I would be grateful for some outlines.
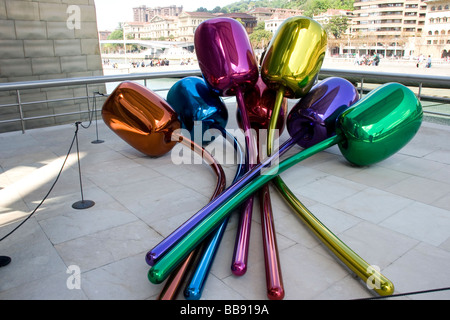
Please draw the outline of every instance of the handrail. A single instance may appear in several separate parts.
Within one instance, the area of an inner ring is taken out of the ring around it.
[[[0,108],[5,107],[18,106],[18,118],[12,119],[0,120],[0,124],[21,121],[22,131],[25,132],[25,121],[30,120],[48,117],[57,117],[72,114],[81,114],[90,113],[90,96],[88,90],[88,85],[103,84],[116,82],[144,80],[146,86],[146,80],[166,78],[182,78],[190,76],[201,76],[201,72],[198,68],[193,70],[153,72],[149,73],[140,73],[72,78],[20,82],[0,83],[0,92],[10,91],[14,91],[18,102],[0,105]],[[320,71],[318,78],[320,80],[332,76],[342,77],[356,84],[360,83],[360,96],[367,90],[363,88],[365,83],[370,83],[381,84],[389,82],[398,82],[408,86],[418,87],[419,90],[417,94],[420,99],[450,104],[450,97],[423,96],[421,92],[423,87],[441,89],[450,89],[450,76],[436,76],[416,74],[391,73],[370,71],[357,71],[325,68]],[[88,110],[81,110],[65,113],[43,115],[25,118],[22,109],[24,105],[70,100],[76,99],[86,99]],[[64,86],[86,86],[86,95],[78,97],[73,97],[26,102],[21,101],[20,91],[25,90],[58,87]],[[450,116],[450,113],[442,113],[428,112],[431,114]],[[167,92],[170,88],[158,90]],[[93,99],[96,99],[96,93],[94,93]]]
[[[72,78],[32,81],[20,82],[0,83],[0,91],[20,90],[52,87],[78,85],[94,84],[103,83],[125,81],[131,81],[147,79],[168,78],[180,78],[190,76],[200,76],[202,72],[198,69],[194,70],[180,71],[172,71],[145,73],[137,73],[122,75],[94,76],[90,77]],[[450,76],[436,76],[415,74],[392,73],[369,71],[352,71],[340,69],[323,68],[319,74],[319,79],[331,76],[336,76],[357,82],[362,78],[369,83],[383,83],[391,81],[399,82],[405,85],[417,85],[421,83],[423,87],[444,88],[450,88]]]
[[[32,81],[20,82],[0,83],[0,91],[5,91],[22,90],[66,86],[86,85],[112,82],[127,81],[132,81],[148,79],[169,78],[178,78],[190,76],[196,76],[201,75],[200,70],[189,70],[187,71],[178,71],[143,73],[136,73],[124,75],[118,75],[98,76],[74,78],[55,79],[47,80]]]
[[[438,76],[415,74],[392,73],[369,71],[356,71],[337,69],[321,69],[319,75],[319,79],[331,76],[335,76],[344,78],[352,82],[360,82],[361,79],[368,83],[375,83],[398,82],[408,86],[418,86],[420,83],[423,87],[442,88],[450,89],[450,76]]]

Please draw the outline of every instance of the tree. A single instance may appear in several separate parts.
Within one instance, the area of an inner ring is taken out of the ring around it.
[[[329,24],[324,25],[324,27],[327,32],[328,33],[333,35],[335,39],[340,39],[342,34],[348,29],[348,17],[344,16],[335,16],[331,18],[330,19],[328,23]]]
[[[109,35],[107,39],[110,40],[123,40],[123,28],[122,28],[114,30],[110,35]]]
[[[305,15],[311,17],[314,15],[327,11],[329,9],[338,9],[353,10],[353,6],[354,0],[306,0],[306,2],[299,7],[305,11]]]
[[[249,38],[254,49],[264,49],[268,44],[272,38],[272,32],[265,30],[265,23],[263,22],[259,22],[255,28],[252,34],[249,35]]]
[[[110,52],[116,52],[120,49],[123,48],[123,44],[120,42],[117,43],[112,43],[104,44],[102,45],[103,49],[109,53]],[[107,40],[123,40],[123,30],[121,26],[118,26],[120,27],[115,30],[108,36]]]

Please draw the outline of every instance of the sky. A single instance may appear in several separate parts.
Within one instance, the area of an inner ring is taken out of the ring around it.
[[[95,4],[96,6],[98,27],[99,31],[106,30],[113,30],[117,27],[119,22],[129,21],[133,21],[133,13],[132,8],[144,5],[148,7],[160,7],[173,5],[180,6],[182,5],[185,11],[195,11],[197,8],[202,7],[211,10],[217,6],[222,7],[232,3],[237,2],[237,0],[188,0],[190,1],[182,0],[168,0],[163,1],[159,0],[95,0]]]

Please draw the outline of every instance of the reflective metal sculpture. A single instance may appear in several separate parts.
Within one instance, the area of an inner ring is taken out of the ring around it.
[[[196,214],[163,240],[151,250],[147,253],[147,261],[149,265],[152,265],[183,237],[186,233],[194,228],[199,222],[212,213],[217,207],[221,205],[231,196],[253,179],[261,174],[262,170],[270,165],[274,159],[281,157],[293,146],[299,141],[306,138],[303,137],[312,129],[303,129],[296,133],[290,132],[292,138],[287,141],[281,146],[277,153],[262,162],[251,171],[243,176],[240,180],[228,188],[220,196],[196,213]],[[347,81],[341,78],[341,81],[335,81],[333,87],[337,86],[341,91],[349,86],[354,87]],[[336,103],[331,103],[328,108],[343,111],[344,109],[341,104],[340,95]],[[292,118],[292,120],[288,121],[287,128],[296,126],[288,123],[291,121],[302,121],[302,118],[288,116],[288,119]],[[327,90],[319,89],[324,92],[323,100],[327,101],[329,96],[326,92],[333,92],[333,90]],[[322,82],[318,87],[327,86],[327,82]],[[295,113],[293,112],[302,105],[297,106],[299,107],[293,109],[290,113]],[[308,128],[303,123],[302,127]],[[319,114],[316,118],[320,118]]]
[[[373,90],[371,94],[359,101],[339,116],[336,130],[337,134],[282,161],[278,167],[271,168],[266,174],[253,179],[235,194],[220,205],[206,218],[184,237],[152,267],[149,273],[150,282],[158,283],[164,280],[168,273],[205,237],[228,215],[231,210],[273,178],[299,162],[317,153],[337,144],[347,152],[343,155],[351,162],[355,161],[357,150],[351,149],[355,146],[363,147],[372,154],[374,150],[382,151],[384,148],[377,141],[379,137],[386,139],[389,147],[381,156],[377,155],[375,160],[366,158],[360,161],[359,165],[367,165],[385,159],[403,147],[408,141],[414,137],[420,126],[423,114],[420,102],[411,90],[397,83],[390,83]],[[370,274],[380,286],[373,289],[381,295],[391,295],[394,289],[392,282],[377,272]],[[361,133],[365,133],[360,139],[352,134],[355,126],[360,129]],[[363,279],[367,280],[367,270],[356,273]],[[395,104],[381,106],[378,102],[382,100],[388,101]],[[357,121],[345,121],[347,116]],[[346,136],[350,136],[352,143],[348,143]],[[381,117],[376,111],[381,107]],[[404,99],[395,99],[399,94]],[[364,139],[368,136],[372,136],[372,139]],[[376,127],[376,132],[371,130]]]
[[[226,177],[222,167],[205,149],[179,133],[181,125],[176,112],[169,106],[165,100],[147,88],[134,82],[125,81],[118,85],[105,102],[102,108],[102,117],[107,126],[120,137],[130,145],[141,152],[152,157],[158,157],[167,153],[179,142],[188,147],[198,154],[210,165],[217,177],[217,182],[214,194],[220,194],[226,186]]]
[[[274,138],[274,130],[280,110],[280,106],[283,96],[290,98],[299,98],[305,96],[310,90],[314,84],[323,62],[325,55],[327,40],[327,36],[325,31],[319,23],[308,17],[297,16],[286,19],[279,27],[268,46],[261,67],[261,76],[264,82],[271,88],[277,90],[277,97],[273,111],[274,115],[269,126],[268,142],[268,153],[272,154],[272,145]]]
[[[205,21],[200,24],[195,31],[194,38],[194,43],[197,57],[200,69],[205,80],[209,87],[220,96],[236,96],[240,110],[242,112],[244,131],[246,138],[246,146],[250,163],[255,164],[256,152],[253,137],[251,137],[250,124],[245,109],[243,98],[243,94],[255,85],[258,79],[259,75],[258,65],[247,32],[240,22],[234,19],[228,18],[214,18]]]
[[[267,293],[268,298],[272,300],[279,300],[283,299],[285,294],[279,257],[271,201],[269,185],[265,185],[258,192],[261,216],[261,221],[265,269]],[[262,144],[260,140],[265,138],[273,112],[274,103],[276,99],[276,91],[269,88],[260,78],[253,90],[247,91],[244,97],[245,101],[245,105],[248,112],[251,125],[257,134],[258,145]],[[248,247],[244,245],[246,240],[242,235],[238,234],[243,240],[237,242],[233,257],[233,264],[247,267]],[[276,124],[276,130],[281,134],[285,126],[285,119],[287,115],[287,99],[284,98],[280,110],[280,115]],[[265,150],[259,148],[258,163],[264,158]],[[238,124],[242,127],[239,109],[237,113]]]
[[[152,283],[160,283],[171,276],[158,299],[174,299],[195,256],[199,262],[185,290],[186,299],[199,299],[232,210],[245,204],[238,232],[232,269],[234,274],[242,276],[247,268],[248,241],[254,194],[259,190],[266,271],[267,293],[269,299],[282,299],[284,295],[281,272],[279,264],[268,182],[273,181],[283,197],[291,206],[295,212],[332,252],[364,281],[372,279],[378,286],[373,289],[381,295],[390,295],[395,290],[392,282],[362,259],[339,239],[302,204],[278,175],[304,159],[337,144],[343,156],[351,163],[358,166],[367,166],[386,159],[408,143],[419,129],[422,119],[422,108],[414,93],[403,85],[392,83],[380,86],[358,101],[355,88],[346,80],[334,77],[315,84],[325,54],[327,38],[324,29],[315,21],[306,17],[292,17],[284,21],[271,41],[262,61],[260,78],[256,60],[246,31],[238,21],[227,18],[214,18],[201,23],[195,32],[195,48],[203,78],[189,77],[176,83],[168,94],[167,102],[147,88],[132,82],[125,82],[119,85],[105,102],[102,111],[103,120],[115,133],[136,149],[151,157],[159,157],[169,152],[179,141],[196,152],[210,165],[217,176],[217,183],[210,202],[146,254],[146,261],[151,267],[147,276]],[[238,123],[245,133],[246,151],[245,169],[242,161],[237,168],[233,183],[226,189],[225,175],[221,166],[202,146],[211,142],[211,135],[204,139],[207,130],[216,129],[233,144],[238,155],[243,159],[243,153],[236,140],[225,129],[229,114],[219,96],[236,96],[238,107]],[[293,108],[287,117],[286,126],[291,137],[275,153],[273,149],[275,131],[283,129],[286,113],[286,98],[302,98]],[[256,137],[252,135],[251,129],[268,128],[267,143],[267,158],[257,154]],[[187,129],[192,136],[196,137],[195,121],[202,123],[201,140],[192,140],[180,134],[179,128]],[[277,160],[297,143],[305,150],[287,158],[278,164]]]
[[[104,104],[102,110],[102,116],[104,121],[108,126],[114,132],[130,145],[141,152],[152,157],[159,157],[169,152],[175,145],[177,141],[172,139],[173,133],[179,129],[181,125],[174,110],[161,98],[146,88],[134,82],[122,82],[108,98]]]
[[[197,135],[194,130],[198,130],[202,135],[202,144],[205,145],[211,142],[213,137],[205,138],[211,130],[218,130],[234,147],[238,156],[237,167],[234,182],[241,177],[245,169],[244,153],[235,137],[230,134],[225,128],[227,123],[228,113],[224,104],[220,97],[210,90],[203,79],[196,77],[186,77],[176,82],[169,91],[167,95],[167,101],[177,113],[183,128],[189,130],[191,137]],[[196,248],[175,271],[171,274],[158,298],[160,300],[170,300],[174,299],[185,281],[188,273],[191,268],[193,269],[189,282],[184,293],[187,299],[194,300],[200,299],[212,262],[217,251],[222,237],[227,225],[227,218],[214,234],[201,245]],[[202,128],[195,127],[194,124],[200,122]],[[218,195],[213,194],[213,199]]]
[[[192,138],[195,142],[204,146],[208,144],[214,140],[214,136],[210,134],[218,130],[224,133],[228,120],[228,111],[223,101],[219,96],[209,89],[202,78],[192,76],[181,79],[172,86],[167,94],[167,102],[176,112],[180,121],[182,128],[188,130]]]
[[[247,32],[241,23],[235,19],[218,17],[202,22],[196,30],[194,40],[199,65],[206,82],[212,90],[223,96],[236,96],[238,107],[241,113],[242,123],[245,139],[247,169],[251,169],[257,162],[257,151],[256,140],[252,133],[243,95],[254,87],[259,77],[258,65]],[[243,205],[236,238],[236,250],[245,250],[237,255],[245,255],[248,250],[253,208],[253,197],[249,197]],[[231,270],[236,275],[243,275],[247,269],[246,263],[239,260],[232,263]]]

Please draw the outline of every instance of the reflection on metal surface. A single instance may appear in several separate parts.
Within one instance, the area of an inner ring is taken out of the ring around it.
[[[172,138],[173,131],[180,129],[181,125],[174,110],[162,99],[157,95],[146,88],[134,82],[122,82],[108,98],[104,104],[102,110],[102,116],[105,123],[119,136],[134,148],[147,155],[154,157],[162,156],[170,151],[176,143]]]
[[[280,300],[284,298],[285,294],[276,238],[276,232],[274,222],[269,185],[264,185],[258,193],[260,206],[262,234],[263,238],[263,247],[265,266],[267,297],[272,300]],[[258,146],[261,140],[268,135],[261,136],[261,129],[267,131],[272,116],[276,98],[276,91],[267,87],[260,77],[253,90],[248,90],[245,95],[245,104],[249,117],[250,122],[253,129],[257,130]],[[248,249],[249,231],[238,235],[238,239],[233,258],[233,262],[237,265],[246,267],[247,263]],[[285,126],[285,122],[287,114],[287,100],[285,97],[281,104],[280,112],[276,126],[276,130],[281,134]],[[259,149],[259,161],[265,158],[266,150]],[[242,128],[242,123],[239,110],[237,113],[238,122]],[[243,247],[245,243],[248,247]]]
[[[301,152],[282,161],[278,167],[271,168],[267,174],[258,176],[250,181],[241,188],[232,196],[224,200],[226,203],[221,203],[213,210],[211,214],[207,217],[161,258],[154,265],[149,273],[149,280],[154,283],[159,283],[164,280],[173,268],[194,248],[225,218],[229,215],[230,211],[240,204],[250,195],[254,193],[277,175],[283,172],[302,160],[306,159],[317,153],[337,144],[346,144],[346,135],[351,133],[352,128],[344,126],[339,126],[340,132],[337,128],[337,135],[333,136],[306,149]],[[390,138],[394,141],[398,141],[399,136],[406,135],[412,138],[418,129],[417,125],[420,124],[421,113],[419,109],[417,112],[411,112],[408,117],[398,113],[388,114],[383,115],[388,117],[391,123],[396,123],[397,130],[390,130]],[[377,100],[370,100],[367,104],[363,99],[338,117],[338,123],[345,122],[345,117],[349,115],[352,119],[356,114],[361,123],[371,123],[375,125],[378,123],[382,123],[387,120],[383,117],[379,117],[374,110],[377,105],[376,103],[371,105],[370,101],[374,102]],[[374,290],[381,295],[389,295],[393,293],[393,285],[389,280],[384,286]],[[410,96],[406,87],[401,88],[396,84],[390,84],[380,92],[383,97],[385,90],[389,91],[398,89],[405,90],[405,96]],[[407,110],[403,100],[399,101],[399,108]],[[413,105],[408,108],[413,111],[417,106],[417,98]],[[397,146],[397,150],[403,146],[400,142],[391,147]],[[358,144],[352,143],[347,146],[350,149]],[[364,106],[360,113],[356,105]],[[367,145],[367,149],[370,149],[371,143],[366,141]],[[380,157],[376,157],[378,161],[381,161]],[[379,146],[373,145],[376,150]],[[403,129],[405,124],[408,129]],[[357,150],[351,150],[353,153]],[[252,171],[258,170],[258,167]],[[407,125],[412,123],[415,125]]]
[[[286,97],[291,98],[298,98],[304,96],[310,90],[313,85],[322,65],[325,54],[327,42],[327,36],[325,31],[320,24],[308,17],[292,17],[287,19],[282,23],[273,37],[268,47],[263,60],[261,68],[261,74],[264,81],[270,87],[277,90],[284,88]]]
[[[240,275],[247,269],[248,239],[253,195],[259,190],[268,298],[276,300],[285,298],[268,183],[273,179],[280,192],[296,213],[330,250],[364,281],[377,284],[373,289],[381,295],[390,295],[395,290],[392,282],[364,261],[329,230],[298,200],[278,175],[299,162],[337,144],[343,156],[351,163],[360,166],[370,165],[386,159],[407,144],[420,128],[423,114],[421,104],[411,90],[397,83],[390,83],[379,87],[359,101],[356,89],[348,80],[335,77],[326,79],[313,87],[323,60],[327,35],[319,24],[307,17],[293,17],[284,22],[271,42],[263,60],[260,78],[251,46],[244,28],[234,20],[226,18],[216,18],[205,21],[197,30],[195,43],[203,78],[190,77],[180,81],[168,93],[168,103],[146,88],[129,82],[119,86],[107,100],[102,111],[103,118],[109,127],[133,147],[155,158],[170,151],[178,141],[203,156],[217,174],[218,181],[210,202],[145,255],[147,262],[151,267],[147,276],[152,283],[160,283],[172,275],[158,299],[173,299],[194,258],[199,255],[201,261],[184,293],[187,300],[199,298],[216,251],[232,210],[244,204],[244,210],[238,231],[233,266],[237,266],[233,273]],[[202,139],[200,145],[179,134],[178,129],[185,128],[192,134],[195,120],[202,123],[203,131],[218,129],[225,137],[228,113],[221,99],[218,95],[225,96],[235,95],[238,105],[237,122],[245,131],[248,172],[239,179],[243,168],[239,167],[232,185],[226,189],[223,171],[210,154],[201,147],[211,141]],[[274,131],[285,128],[286,97],[302,98],[293,108],[287,117],[286,126],[292,137],[273,153]],[[268,129],[267,142],[267,158],[260,152],[260,163],[256,162],[258,155],[255,140],[251,133],[251,129]],[[304,150],[278,163],[277,159],[285,154],[294,144],[299,144]]]
[[[320,24],[310,18],[300,16],[286,19],[280,26],[270,42],[264,57],[261,68],[261,76],[264,82],[271,88],[277,90],[277,95],[275,105],[273,109],[274,116],[271,119],[267,142],[267,149],[269,155],[273,152],[274,131],[280,110],[283,97],[294,98],[299,98],[304,96],[308,93],[315,82],[323,62],[325,55],[327,40],[327,36],[325,31]]]
[[[406,145],[412,139],[419,129],[422,121],[423,113],[421,103],[410,89],[398,83],[390,83],[379,87],[370,92],[366,97],[356,103],[339,117],[336,129],[336,133],[345,137],[344,141],[339,144],[340,151],[348,161],[356,165],[365,166],[381,161],[389,157]]]

